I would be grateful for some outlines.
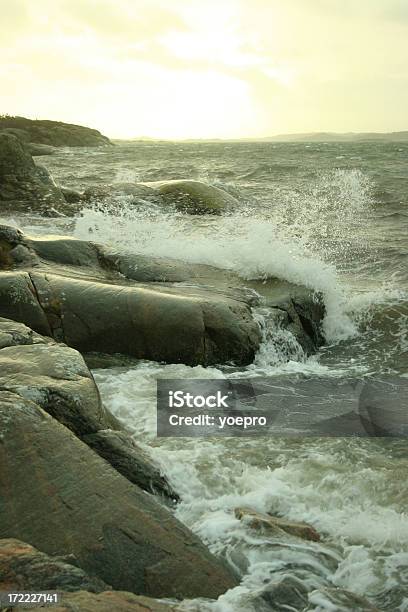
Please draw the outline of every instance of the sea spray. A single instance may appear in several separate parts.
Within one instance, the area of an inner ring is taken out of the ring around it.
[[[333,266],[311,256],[305,256],[300,243],[280,238],[273,223],[260,219],[250,219],[240,216],[230,216],[216,219],[207,217],[199,218],[149,209],[147,214],[145,208],[122,203],[120,207],[100,206],[84,209],[76,223],[75,237],[113,244],[129,251],[159,257],[169,257],[193,263],[206,264],[233,271],[245,280],[259,279],[264,280],[275,277],[310,288],[323,294],[327,313],[323,325],[326,340],[333,341],[344,339],[356,334],[356,327],[345,311],[347,302]]]

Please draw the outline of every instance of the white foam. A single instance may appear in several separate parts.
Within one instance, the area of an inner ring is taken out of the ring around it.
[[[389,457],[389,449],[378,440],[328,439],[203,439],[155,439],[156,415],[155,380],[159,377],[224,377],[218,369],[144,363],[130,370],[98,370],[95,374],[103,399],[108,407],[138,439],[145,442],[151,455],[162,467],[172,484],[182,497],[175,515],[200,536],[215,554],[226,556],[234,564],[241,558],[247,559],[247,573],[240,586],[230,591],[215,602],[207,602],[208,609],[214,611],[251,610],[250,599],[268,581],[286,572],[302,580],[310,590],[335,585],[371,597],[391,587],[400,567],[407,560],[408,538],[408,518],[405,512],[406,500],[401,492],[400,475],[406,473],[407,461],[405,457]],[[285,540],[252,531],[234,516],[234,508],[246,506],[261,512],[270,512],[292,520],[309,522],[325,537],[322,543]],[[197,602],[189,602],[184,609],[207,609]]]

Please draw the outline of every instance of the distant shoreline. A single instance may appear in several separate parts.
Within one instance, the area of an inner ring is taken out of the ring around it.
[[[283,134],[269,137],[255,138],[257,137],[239,138],[228,138],[224,139],[220,138],[172,139],[143,137],[127,138],[111,138],[112,141],[118,143],[148,142],[177,143],[225,143],[223,142],[244,143],[254,142],[259,143],[305,143],[340,142],[347,143],[370,142],[408,142],[408,131],[402,131],[398,132],[390,132],[384,133],[378,132],[347,133],[325,132],[289,134]]]

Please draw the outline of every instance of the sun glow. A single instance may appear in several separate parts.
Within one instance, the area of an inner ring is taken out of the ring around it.
[[[392,130],[405,129],[408,94],[406,66],[408,62],[408,12],[400,0],[366,0],[353,4],[335,0],[325,3],[314,0],[175,0],[171,4],[162,0],[42,0],[41,11],[29,0],[0,0],[0,34],[2,90],[0,112],[69,121],[94,126],[112,137],[199,138],[263,137],[278,132]]]

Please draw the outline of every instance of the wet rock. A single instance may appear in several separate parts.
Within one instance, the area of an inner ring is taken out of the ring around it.
[[[0,349],[0,389],[12,391],[23,397],[34,401],[53,416],[79,436],[95,432],[104,427],[111,422],[103,408],[96,385],[80,353],[64,345],[46,342],[11,346]],[[2,325],[0,320],[0,331]]]
[[[0,483],[0,537],[15,538],[27,542],[49,555],[75,555],[81,568],[90,576],[96,576],[114,588],[154,597],[204,597],[215,598],[236,584],[236,579],[224,564],[211,555],[204,545],[165,508],[152,497],[127,480],[65,427],[41,409],[37,404],[14,393],[2,391],[0,403],[0,463],[2,467]]]
[[[161,198],[153,188],[143,184],[138,183],[120,182],[121,183],[103,184],[97,185],[86,188],[83,195],[83,199],[86,201],[99,201],[122,196],[133,196],[135,199],[159,202]]]
[[[80,591],[85,590],[95,593],[106,590],[109,586],[97,578],[91,578],[81,569],[37,550],[36,548],[18,540],[10,538],[0,540],[0,590],[14,592],[29,591],[33,592],[52,591]]]
[[[24,144],[14,135],[0,132],[0,211],[13,211],[17,209],[43,211],[49,208],[67,204],[61,192],[54,183],[46,170],[36,165]]]
[[[237,207],[238,202],[235,198],[225,191],[216,187],[198,181],[190,180],[173,180],[171,181],[165,181],[146,183],[148,186],[153,188],[161,195],[165,202],[174,205],[176,209],[191,214],[210,214],[219,215],[226,211],[231,210]]]
[[[374,606],[365,598],[344,589],[338,588],[324,588],[313,591],[309,595],[309,605],[304,612],[311,612],[316,610],[316,606],[322,610],[330,610],[330,612],[358,612],[380,612],[380,610]]]
[[[268,513],[261,513],[249,508],[235,508],[235,515],[239,520],[243,520],[249,527],[259,530],[278,535],[284,532],[293,536],[312,541],[320,541],[320,536],[316,530],[309,524],[301,522],[293,522],[279,517],[273,516]]]
[[[0,390],[12,391],[22,397],[33,401],[86,442],[89,446],[129,480],[148,492],[157,493],[172,502],[178,500],[178,495],[170,486],[158,467],[127,433],[116,431],[120,427],[116,419],[105,410],[94,380],[81,355],[76,351],[64,345],[57,344],[51,339],[37,334],[23,324],[0,318]]]
[[[161,495],[173,501],[179,501],[179,496],[171,487],[156,465],[154,465],[145,451],[135,443],[128,433],[111,430],[100,430],[94,434],[86,435],[83,439],[85,442],[111,465],[131,482],[137,485],[146,491]]]
[[[24,323],[36,332],[46,336],[51,336],[52,334],[50,325],[46,315],[38,300],[36,290],[31,281],[30,275],[26,272],[22,271],[20,272],[2,272],[0,276],[0,316],[9,319]]]
[[[0,133],[4,130],[18,135],[21,140],[28,142],[56,147],[63,146],[75,147],[80,146],[101,146],[112,145],[109,139],[97,130],[86,127],[56,121],[44,120],[33,120],[21,117],[4,116],[0,118]]]
[[[12,272],[0,279],[0,315],[24,322],[38,332],[47,334],[83,352],[120,353],[136,358],[206,365],[229,362],[244,366],[252,361],[260,343],[261,333],[250,309],[260,302],[258,281],[244,281],[232,272],[205,265],[193,264],[169,258],[157,258],[120,251],[90,242],[67,238],[49,239],[33,239],[19,235],[13,236],[13,246],[3,238],[3,269],[21,271],[13,278]],[[276,316],[280,326],[292,332],[307,354],[314,352],[323,341],[320,329],[325,307],[307,289],[273,279],[264,286],[265,296],[263,300],[269,316]],[[15,291],[10,294],[10,285],[15,282]],[[37,297],[37,305],[32,304],[33,295]]]
[[[28,327],[23,324],[11,320],[0,318],[0,349],[8,347],[23,345],[44,344],[52,344],[53,342],[50,338],[46,338],[34,332]]]
[[[67,203],[74,204],[76,204],[82,201],[83,195],[84,194],[82,194],[76,190],[61,186],[60,189]]]
[[[24,322],[38,332],[47,334],[82,352],[98,351],[108,353],[124,353],[135,357],[173,363],[178,362],[194,365],[223,363],[232,361],[239,364],[246,364],[252,361],[260,340],[259,328],[252,318],[250,308],[243,294],[240,301],[205,289],[185,287],[180,288],[155,286],[154,287],[118,285],[40,273],[8,272],[0,276],[0,316]]]
[[[308,589],[301,581],[290,575],[284,575],[266,586],[262,591],[248,596],[248,608],[252,608],[258,612],[285,612],[289,610],[304,610],[308,603]]]

